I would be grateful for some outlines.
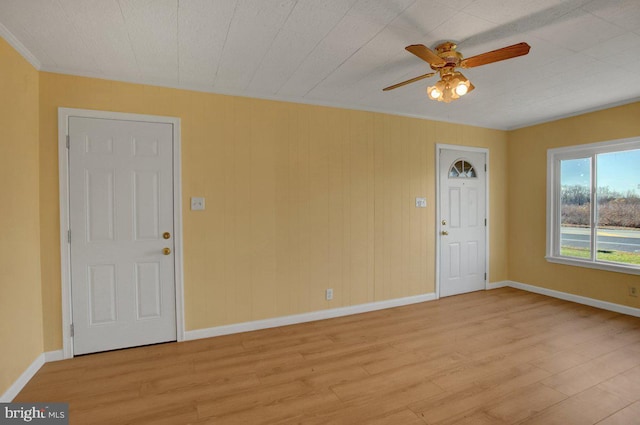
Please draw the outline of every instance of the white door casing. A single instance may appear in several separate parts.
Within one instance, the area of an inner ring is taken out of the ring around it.
[[[135,115],[72,110],[60,108],[60,120],[68,135],[67,161],[61,172],[61,235],[65,226],[69,231],[70,238],[63,242],[63,298],[68,300],[63,316],[73,325],[64,339],[65,359],[73,355],[183,339],[181,232],[179,174],[179,121],[172,118],[140,116]],[[68,192],[62,190],[63,173],[65,177]],[[172,251],[166,256],[163,248]]]
[[[439,257],[438,272],[439,296],[449,296],[484,289],[486,285],[487,259],[487,220],[486,173],[485,169],[486,159],[486,152],[453,147],[438,149],[438,221]]]

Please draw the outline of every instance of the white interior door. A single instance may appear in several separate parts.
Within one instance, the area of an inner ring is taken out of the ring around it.
[[[486,176],[485,168],[486,160],[485,153],[447,149],[441,149],[439,158],[440,228],[440,272],[439,293],[441,297],[485,289],[486,269]]]
[[[173,129],[171,124],[78,117],[69,117],[69,211],[71,250],[71,288],[74,354],[80,354],[176,340],[176,318],[174,265],[173,192]]]

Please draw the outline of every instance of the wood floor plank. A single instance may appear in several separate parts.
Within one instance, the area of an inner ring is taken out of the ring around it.
[[[489,416],[503,422],[511,424],[517,423],[535,415],[569,397],[538,382],[527,387],[525,387],[492,404],[486,411]]]
[[[446,297],[440,300],[357,315],[181,343],[171,343],[89,355],[44,365],[14,400],[23,402],[52,401],[69,402],[71,425],[168,424],[371,425],[452,425],[561,424],[630,423],[638,417],[640,398],[640,319],[509,288]]]
[[[407,409],[402,409],[404,410],[368,420],[367,425],[400,425],[398,424],[407,425],[424,425],[424,422],[415,415],[414,413]]]
[[[521,425],[574,425],[595,424],[607,417],[614,414],[628,405],[630,403],[615,395],[601,389],[594,387],[554,405],[535,416],[522,422]]]
[[[300,397],[314,393],[314,389],[310,386],[300,381],[292,381],[292,382],[267,386],[254,387],[249,390],[229,395],[223,395],[217,398],[209,398],[205,401],[197,403],[197,408],[199,417],[212,417],[227,416],[232,413],[241,412],[246,410],[281,402],[292,397]]]
[[[473,411],[488,405],[518,390],[540,381],[548,376],[547,372],[529,365],[523,365],[502,370],[496,370],[494,374],[476,382],[472,381],[454,391],[447,391],[425,400],[411,404],[409,408],[430,424],[444,422],[453,418],[464,412]]]
[[[631,405],[630,405],[606,418],[598,423],[598,425],[626,425],[635,424],[639,422],[640,414],[640,402],[637,402]]]
[[[276,400],[265,402],[221,415],[217,413],[213,414],[204,407],[202,409],[198,406],[198,416],[213,419],[211,423],[220,424],[236,424],[240,425],[249,424],[256,425],[265,424],[272,424],[287,418],[294,412],[297,414],[311,413],[318,411],[330,410],[339,405],[339,401],[335,395],[329,391],[302,393],[283,397]]]
[[[536,370],[539,376],[549,376],[549,373],[533,366],[529,367],[528,363],[533,359],[537,359],[547,352],[534,347],[520,350],[513,352],[507,352],[503,354],[496,354],[466,363],[464,363],[460,366],[443,371],[431,377],[432,381],[441,387],[446,390],[453,391],[481,382],[485,378],[491,378],[495,375],[501,375],[504,371],[508,371],[512,368],[523,367],[526,369]]]
[[[359,375],[363,377],[370,376],[363,368],[371,362],[387,359],[397,351],[390,347],[383,345],[376,345],[372,346],[361,346],[356,349],[350,349],[341,354],[332,355],[299,363],[294,363],[263,370],[258,373],[261,381],[265,384],[288,382],[295,380],[318,380],[320,375],[331,375],[338,371],[342,371],[346,373]],[[334,382],[331,385],[338,383]]]
[[[439,425],[508,425],[508,423],[496,418],[491,416],[482,410],[477,408],[476,410],[472,410],[456,415],[445,421],[440,423]]]
[[[598,387],[618,396],[633,402],[640,401],[640,366],[626,371],[598,385]]]
[[[531,361],[531,364],[555,374],[559,373],[585,363],[591,359],[586,356],[569,350],[565,350],[542,358]]]
[[[550,377],[542,382],[546,385],[568,395],[574,395],[613,377],[640,364],[640,356],[632,350],[626,348],[622,348],[582,364]]]

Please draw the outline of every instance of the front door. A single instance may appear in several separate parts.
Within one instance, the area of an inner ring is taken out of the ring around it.
[[[176,340],[176,317],[173,242],[173,129],[171,124],[81,117],[69,117],[69,203],[73,345],[75,355]]]
[[[486,269],[486,173],[485,169],[486,155],[482,152],[447,149],[439,149],[440,215],[439,231],[440,245],[440,269],[439,296],[447,296],[485,289]]]

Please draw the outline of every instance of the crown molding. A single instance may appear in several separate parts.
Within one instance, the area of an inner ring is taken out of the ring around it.
[[[368,112],[438,122],[442,122],[464,126],[505,131],[503,127],[489,127],[473,122],[464,122],[453,119],[416,114],[399,112],[388,109],[316,99],[302,98],[255,92],[245,92],[221,89],[203,85],[165,82],[145,80],[139,77],[123,76],[112,76],[91,72],[71,70],[64,68],[45,65],[38,70],[45,72],[69,76],[99,79],[118,82],[190,91],[218,95],[279,102],[283,102],[303,105],[325,107],[355,111]]]
[[[10,31],[0,22],[0,36],[6,40],[13,48],[37,70],[40,71],[42,67],[41,63]]]

